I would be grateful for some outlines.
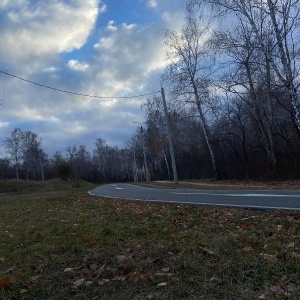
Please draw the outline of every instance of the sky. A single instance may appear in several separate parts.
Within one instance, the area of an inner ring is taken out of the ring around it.
[[[64,152],[68,146],[85,144],[91,152],[97,138],[102,138],[111,146],[126,147],[126,143],[135,132],[138,125],[132,122],[145,122],[145,112],[140,107],[146,101],[147,96],[135,98],[119,98],[146,94],[159,91],[161,86],[160,77],[165,67],[163,43],[163,29],[179,30],[184,22],[186,0],[4,0],[0,0],[0,69],[20,78],[58,89],[76,93],[109,98],[94,98],[64,93],[38,86],[4,74],[0,74],[0,98],[2,102],[0,109],[0,157],[6,156],[3,144],[5,138],[9,137],[13,129],[18,128],[24,131],[34,131],[43,140],[42,147],[51,156],[56,151]]]

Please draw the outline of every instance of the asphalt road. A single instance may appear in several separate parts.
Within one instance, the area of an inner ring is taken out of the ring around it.
[[[300,191],[255,191],[217,190],[183,189],[174,189],[152,188],[143,187],[129,184],[109,184],[94,189],[89,192],[91,195],[95,195],[103,197],[152,202],[166,202],[182,204],[203,205],[249,208],[262,209],[275,209],[300,210]]]

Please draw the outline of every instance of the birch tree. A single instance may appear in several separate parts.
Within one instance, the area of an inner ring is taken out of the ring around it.
[[[201,126],[209,152],[214,175],[217,179],[220,177],[217,166],[214,152],[212,144],[210,140],[208,121],[205,112],[205,105],[210,96],[208,84],[209,80],[208,74],[211,72],[211,60],[206,42],[210,28],[209,24],[205,24],[202,18],[197,17],[190,11],[187,19],[186,26],[179,32],[167,30],[165,33],[166,57],[169,64],[166,70],[164,77],[166,81],[169,85],[172,91],[173,96],[182,104],[195,106],[198,112]]]
[[[200,0],[190,0],[188,5],[192,8],[203,5],[203,3],[210,4],[216,9],[218,15],[223,14],[229,14],[233,20],[242,20],[248,24],[258,40],[261,51],[264,53],[266,59],[275,73],[277,82],[286,89],[293,112],[292,118],[299,135],[300,135],[300,109],[298,92],[299,84],[299,65],[298,61],[300,52],[300,0]],[[274,40],[272,47],[269,47],[269,40],[262,33],[261,21],[263,19],[265,24],[271,29],[268,33]]]

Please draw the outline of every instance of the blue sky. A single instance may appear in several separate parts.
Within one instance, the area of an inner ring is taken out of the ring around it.
[[[1,31],[0,68],[14,75],[57,88],[85,94],[114,97],[137,95],[160,90],[160,75],[165,67],[162,33],[164,29],[179,29],[184,21],[186,0],[59,0],[0,0],[0,25]],[[43,148],[51,155],[57,150],[64,152],[67,146],[85,144],[91,152],[96,138],[103,138],[111,146],[124,146],[135,130],[136,125],[133,121],[144,122],[144,112],[139,108],[146,98],[132,99],[94,99],[65,94],[35,86],[0,73],[0,95],[5,95],[0,111],[0,157],[6,155],[2,144],[5,138],[10,136],[11,131],[16,127],[36,132],[43,140]]]

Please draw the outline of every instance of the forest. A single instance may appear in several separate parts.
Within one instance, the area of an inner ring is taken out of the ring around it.
[[[146,99],[143,108],[146,118],[145,123],[139,125],[131,138],[122,149],[110,146],[101,138],[96,139],[92,152],[88,152],[85,145],[70,145],[63,153],[58,151],[51,157],[43,150],[42,140],[36,133],[16,128],[5,140],[6,157],[0,160],[0,179],[12,178],[42,180],[58,177],[87,180],[93,182],[139,181],[172,179],[172,167],[170,155],[169,142],[172,138],[179,180],[204,178],[225,179],[287,179],[300,178],[300,124],[299,83],[300,29],[300,0],[257,1],[251,0],[191,0],[187,2],[186,22],[180,31],[164,30],[165,56],[167,66],[161,76],[162,83],[167,90],[168,114],[164,114],[162,99],[157,96]],[[166,117],[170,121],[171,134],[167,132]]]

